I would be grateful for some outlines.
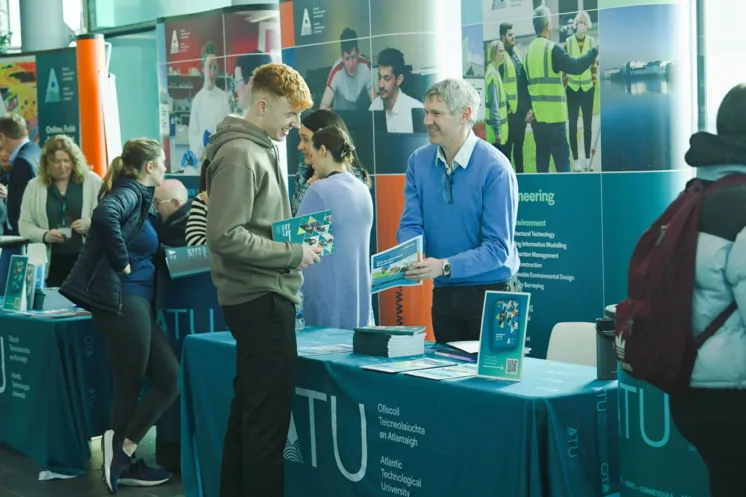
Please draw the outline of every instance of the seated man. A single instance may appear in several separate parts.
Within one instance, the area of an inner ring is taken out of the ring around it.
[[[153,203],[159,214],[159,220],[157,224],[160,243],[170,247],[181,247],[186,246],[186,225],[191,205],[188,196],[188,191],[181,181],[174,179],[166,179],[155,191]]]

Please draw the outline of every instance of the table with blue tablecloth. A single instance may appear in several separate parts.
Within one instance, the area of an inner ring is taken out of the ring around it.
[[[94,328],[90,317],[51,319],[25,316],[0,311],[0,444],[10,447],[37,461],[44,470],[72,476],[82,474],[90,457],[89,439],[103,433],[108,427],[113,390],[105,342],[102,336]]]
[[[359,366],[392,361],[388,359],[346,353],[299,357],[292,421],[285,450],[286,468],[286,496],[320,497],[349,496],[512,496],[592,497],[610,495],[618,490],[617,382],[596,381],[594,368],[527,358],[521,383],[476,378],[441,381],[363,370]],[[187,496],[218,497],[223,438],[229,414],[235,368],[235,343],[229,332],[187,336],[185,340],[181,371],[182,435],[182,474]],[[352,343],[352,332],[312,328],[298,332],[298,347]]]

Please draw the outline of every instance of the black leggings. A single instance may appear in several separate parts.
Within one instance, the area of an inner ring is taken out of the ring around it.
[[[179,365],[167,337],[159,327],[147,299],[138,295],[123,295],[123,314],[119,316],[111,313],[93,311],[92,316],[94,325],[106,338],[111,368],[114,379],[114,400],[112,410],[112,429],[136,444],[140,441],[178,396],[177,384]],[[151,388],[140,402],[139,399],[146,377],[152,380]]]
[[[583,134],[585,158],[590,160],[592,141],[592,125],[594,101],[595,87],[585,91],[581,90],[575,91],[568,86],[566,89],[569,126],[569,141],[573,160],[578,160],[578,124],[579,112],[582,108],[583,118]]]
[[[670,406],[672,418],[682,436],[695,447],[707,467],[709,474],[711,497],[737,497],[745,495],[743,475],[746,464],[746,419],[743,415],[746,411],[746,390],[693,389],[683,396],[670,398]]]

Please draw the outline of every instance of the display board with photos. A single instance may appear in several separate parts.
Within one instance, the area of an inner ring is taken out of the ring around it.
[[[452,22],[459,17],[459,3],[448,0],[370,0],[354,1],[354,9],[347,0],[281,0],[280,5],[282,32],[282,60],[299,71],[308,84],[315,104],[314,109],[329,108],[342,117],[353,141],[361,164],[373,178],[372,193],[376,215],[371,240],[371,254],[377,254],[398,245],[396,233],[403,206],[404,177],[409,157],[415,150],[429,142],[424,122],[424,94],[431,85],[444,78],[460,76],[459,24]],[[431,281],[423,285],[393,288],[375,295],[380,309],[376,322],[386,325],[430,325]],[[304,160],[298,149],[299,137],[292,132],[286,141],[290,183],[295,188],[304,186],[305,178],[292,177],[298,163]]]
[[[619,303],[627,294],[627,267],[637,239],[683,188],[693,171],[683,162],[689,136],[695,129],[694,91],[691,12],[689,3],[675,0],[563,0],[556,2],[483,0],[462,3],[462,76],[482,92],[484,104],[495,70],[503,75],[516,58],[524,67],[532,43],[538,38],[533,21],[534,9],[544,4],[549,10],[551,30],[548,38],[576,57],[588,52],[591,43],[600,51],[589,72],[579,75],[561,74],[568,119],[553,127],[557,156],[550,156],[548,167],[538,165],[536,136],[541,141],[541,122],[537,125],[518,93],[518,102],[509,118],[508,145],[502,148],[518,176],[520,199],[515,239],[522,262],[518,277],[531,297],[526,343],[534,356],[545,357],[552,328],[559,322],[593,322],[602,315],[606,305]],[[700,459],[678,434],[668,412],[667,397],[660,392],[620,377],[620,419],[628,421],[620,442],[622,496],[637,497],[651,491],[674,495],[706,495],[706,474]],[[482,113],[474,129],[477,134],[488,139],[486,116]],[[676,471],[649,464],[650,460],[676,461],[668,466]],[[612,493],[618,490],[616,474],[607,478]],[[645,32],[656,32],[656,39],[636,36]]]
[[[256,7],[245,6],[202,13],[198,16],[171,17],[159,22],[156,28],[158,44],[158,69],[161,140],[164,145],[169,173],[173,175],[199,176],[207,143],[221,121],[229,114],[243,115],[248,109],[250,98],[248,81],[255,68],[267,62],[280,62],[280,35],[279,12],[274,5],[261,5]]]
[[[519,207],[515,240],[522,261],[518,276],[525,291],[531,293],[531,326],[526,339],[534,356],[545,357],[551,330],[557,322],[592,321],[602,315],[605,305],[616,303],[626,296],[626,266],[638,237],[683,187],[692,174],[682,161],[694,120],[679,110],[692,107],[691,56],[688,40],[689,10],[683,2],[632,0],[573,0],[545,3],[526,0],[497,1],[485,0],[461,3],[462,33],[462,74],[482,95],[482,109],[473,131],[485,140],[495,139],[485,111],[488,93],[496,92],[495,73],[506,90],[508,113],[508,139],[498,144],[518,175]],[[537,123],[529,91],[520,78],[525,74],[530,48],[539,42],[533,20],[534,10],[542,4],[549,9],[549,40],[577,59],[595,47],[599,54],[580,75],[560,71],[566,121],[562,123]],[[630,34],[630,26],[651,29],[654,23],[662,36],[646,44]],[[548,143],[554,152],[545,163],[543,147],[537,147],[537,129],[540,144]],[[517,68],[514,98],[508,95],[512,68]],[[557,131],[542,142],[541,130]]]

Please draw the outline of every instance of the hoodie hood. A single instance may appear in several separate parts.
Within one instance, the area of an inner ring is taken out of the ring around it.
[[[206,151],[206,159],[212,161],[219,148],[232,140],[247,139],[267,149],[274,149],[274,145],[271,139],[262,129],[251,123],[242,117],[235,115],[228,115],[217,127],[216,132],[211,135]]]
[[[737,137],[718,135],[706,132],[699,132],[692,135],[690,139],[690,147],[685,156],[686,163],[697,169],[697,177],[713,181],[729,174],[738,173],[746,173],[746,137]]]

